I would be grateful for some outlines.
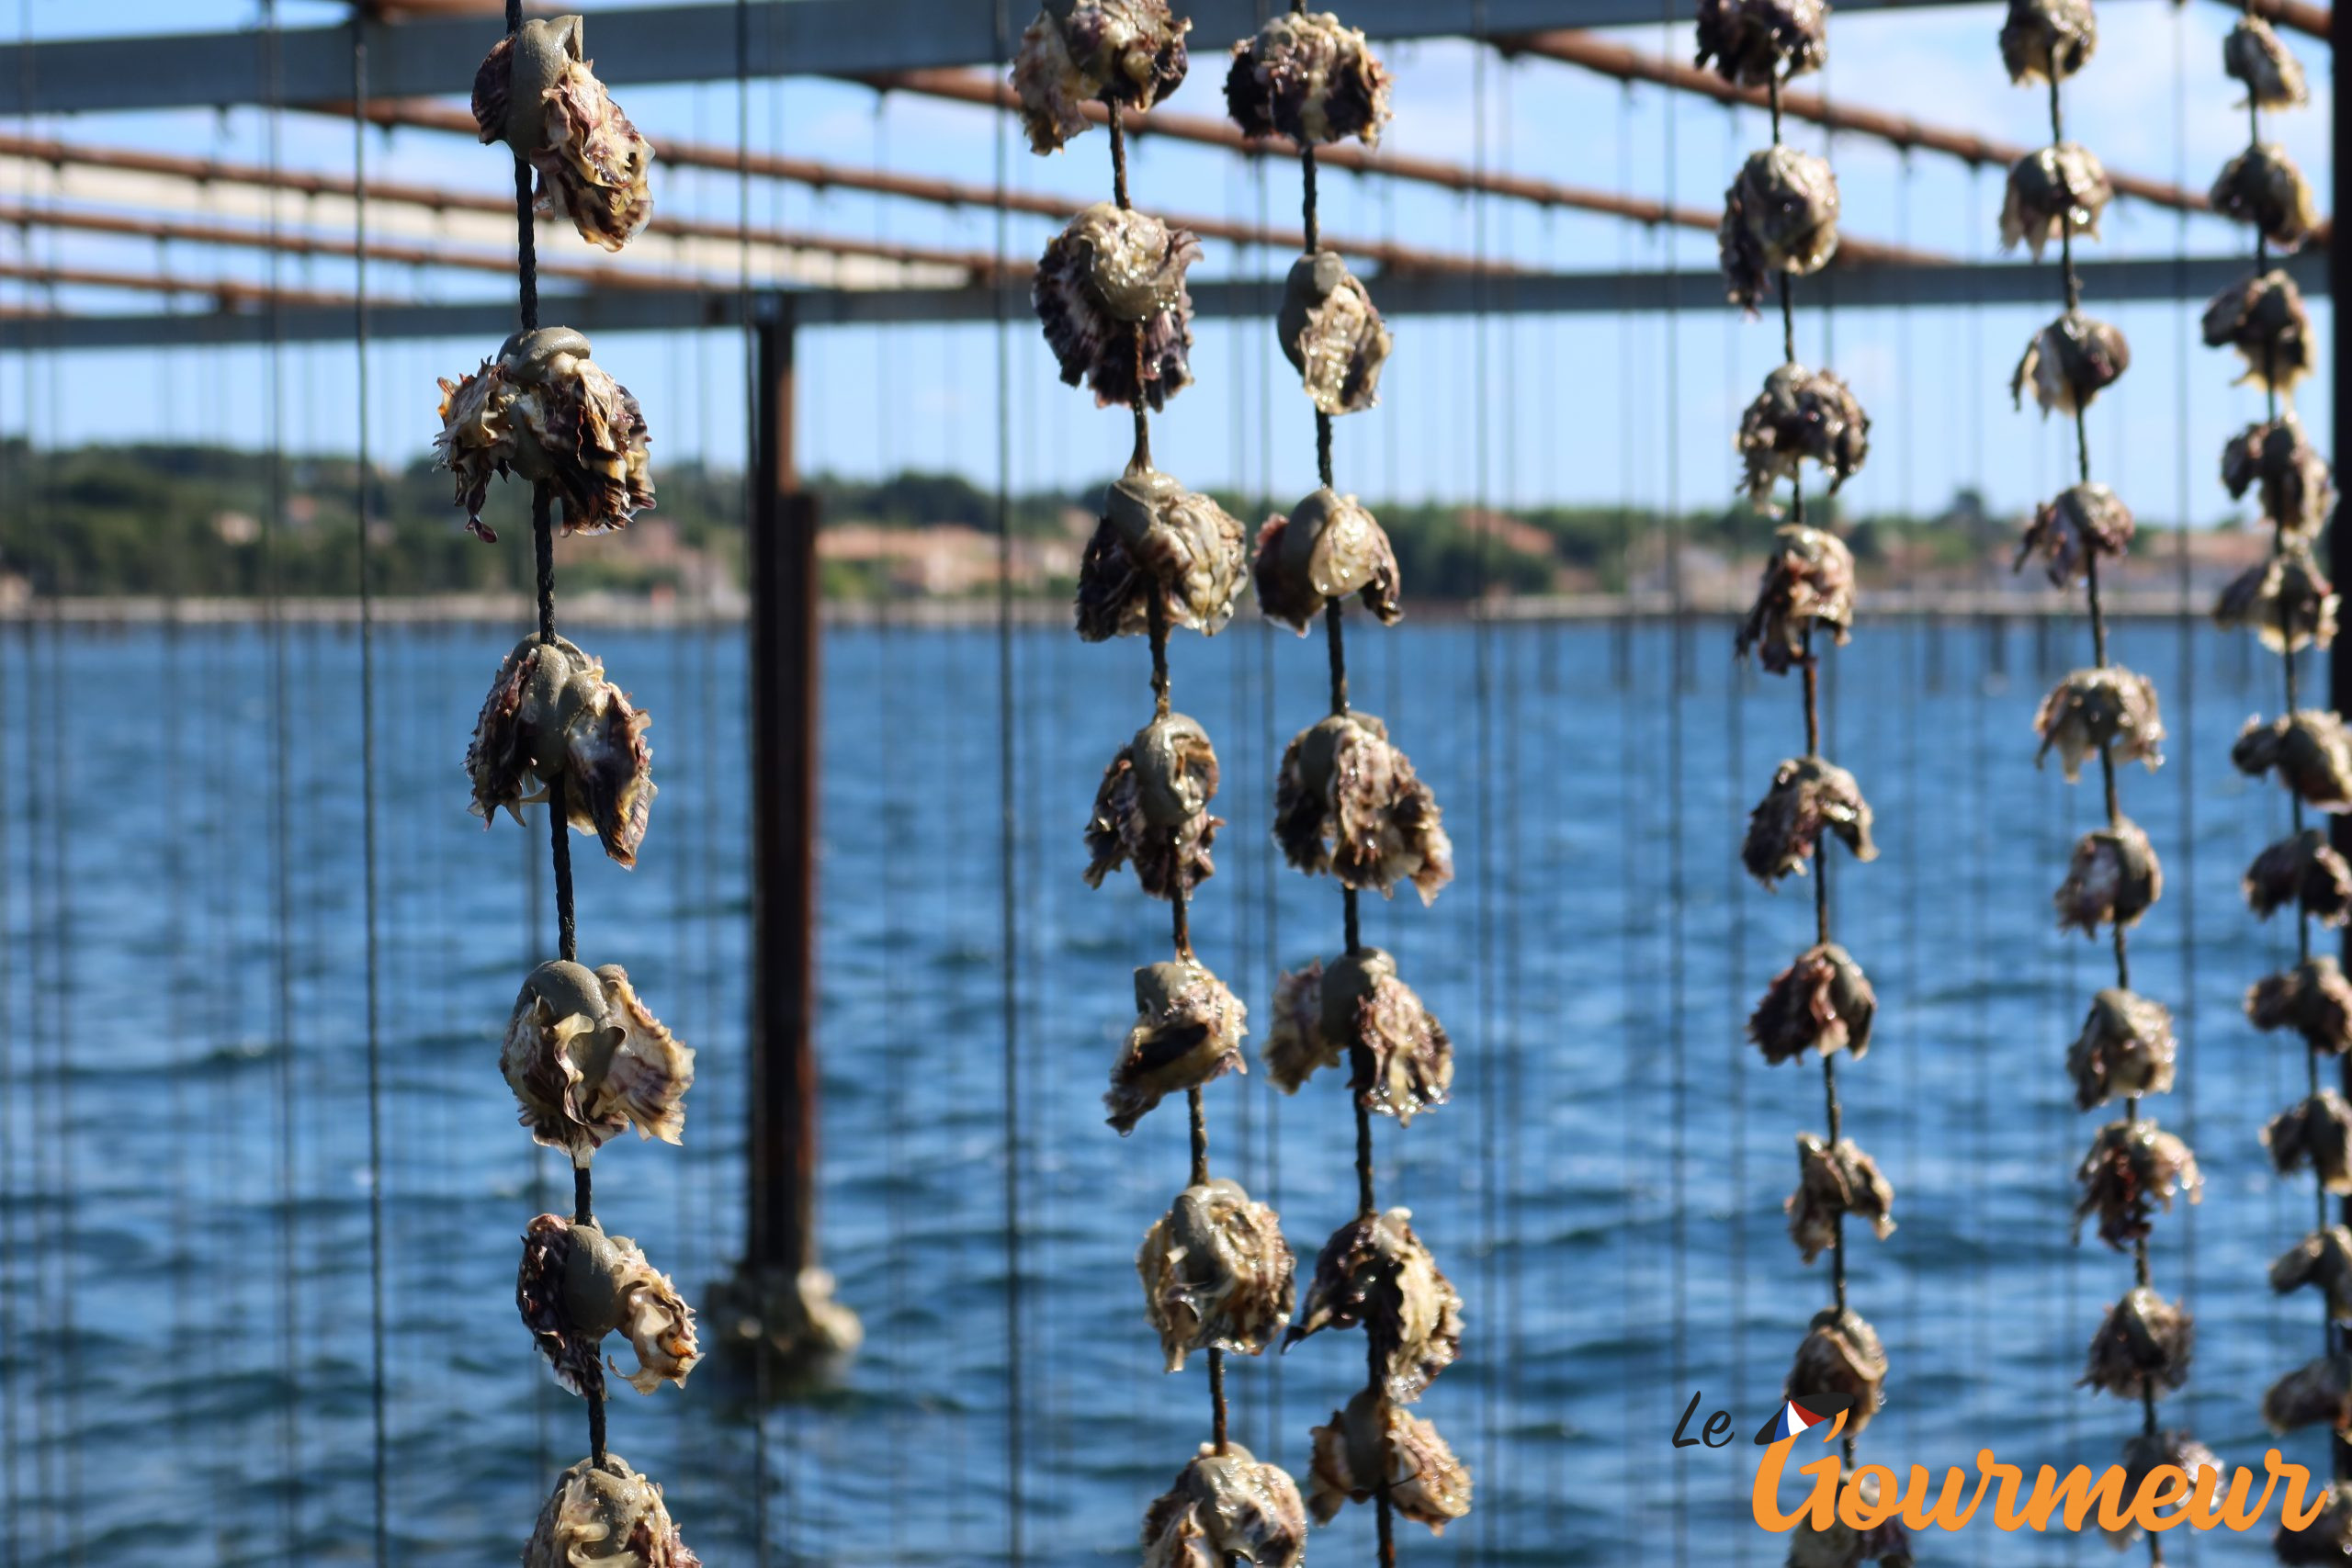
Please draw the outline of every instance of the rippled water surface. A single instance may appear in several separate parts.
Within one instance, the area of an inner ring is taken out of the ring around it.
[[[0,633],[0,1337],[7,1341],[0,1458],[11,1562],[160,1564],[364,1561],[370,1508],[368,1223],[357,644],[342,630],[288,627],[280,669],[259,631],[76,632]],[[1454,1104],[1379,1141],[1382,1198],[1405,1203],[1470,1303],[1464,1355],[1420,1404],[1477,1472],[1477,1512],[1436,1541],[1403,1526],[1408,1562],[1777,1562],[1742,1517],[1748,1445],[1826,1277],[1801,1266],[1781,1228],[1795,1131],[1820,1123],[1819,1077],[1743,1049],[1739,1024],[1766,979],[1809,939],[1808,885],[1769,894],[1735,874],[1740,819],[1803,733],[1790,682],[1733,676],[1724,626],[1690,627],[1681,665],[1664,627],[1412,626],[1353,638],[1356,701],[1385,715],[1443,802],[1462,874],[1434,905],[1368,903],[1365,928],[1450,1026],[1460,1056]],[[1086,648],[1053,629],[1015,634],[1016,713],[1001,730],[993,632],[856,628],[826,639],[822,1023],[826,1259],[869,1335],[838,1387],[758,1417],[716,1358],[680,1393],[615,1395],[612,1446],[657,1478],[709,1563],[1002,1562],[1017,1433],[1025,1560],[1057,1565],[1129,1559],[1140,1509],[1207,1433],[1204,1379],[1159,1371],[1131,1257],[1186,1170],[1181,1106],[1117,1138],[1098,1103],[1136,964],[1163,954],[1166,911],[1125,884],[1086,889],[1080,834],[1102,763],[1150,709],[1141,643]],[[1899,1186],[1897,1234],[1853,1246],[1853,1300],[1882,1329],[1895,1371],[1865,1450],[1894,1462],[2107,1461],[2137,1411],[2071,1387],[2101,1305],[2129,1281],[2128,1259],[2068,1243],[2069,1169],[2086,1140],[2061,1062],[2108,954],[2051,928],[2048,896],[2098,797],[2032,767],[2032,705],[2086,637],[2079,626],[1869,626],[1831,672],[1829,742],[1876,805],[1881,859],[1836,868],[1838,930],[1879,987],[1877,1044],[1843,1076],[1848,1125]],[[552,943],[540,832],[470,819],[458,759],[506,632],[446,627],[384,634],[378,708],[390,1519],[401,1562],[511,1562],[554,1472],[585,1448],[582,1408],[548,1381],[510,1304],[519,1230],[568,1185],[515,1126],[494,1045],[520,974]],[[2192,1390],[2166,1408],[2231,1460],[2258,1460],[2260,1389],[2318,1348],[2315,1302],[2271,1298],[2262,1272],[2310,1214],[2310,1192],[2269,1179],[2255,1134],[2301,1079],[2296,1054],[2246,1031],[2235,998],[2292,941],[2248,919],[2235,883],[2285,807],[2225,765],[2243,716],[2274,707],[2275,663],[2152,622],[2122,628],[2118,649],[2165,688],[2170,761],[2123,778],[2124,803],[2166,859],[2166,899],[2132,939],[2138,987],[2176,1006],[2185,1034],[2181,1091],[2150,1107],[2200,1151],[2206,1201],[2159,1226],[2158,1282],[2193,1294],[2201,1325]],[[582,958],[625,964],[650,1001],[702,1054],[685,1149],[616,1143],[597,1164],[599,1212],[696,1292],[728,1268],[742,1227],[746,878],[741,635],[733,629],[585,637],[653,716],[661,799],[636,873],[580,854]],[[1321,710],[1322,649],[1247,626],[1175,648],[1176,700],[1217,738],[1228,820],[1193,919],[1201,953],[1262,1013],[1273,972],[1339,946],[1336,889],[1274,868],[1265,821],[1279,742]],[[1258,1073],[1209,1092],[1216,1163],[1278,1208],[1308,1257],[1352,1204],[1346,1096],[1329,1075],[1285,1100]],[[1231,1372],[1236,1436],[1303,1473],[1307,1435],[1361,1376],[1356,1341],[1319,1339]],[[1016,960],[1022,1386],[1007,1390],[1002,976]],[[2110,1561],[2104,1544],[1971,1536],[1922,1542],[1924,1562]],[[1736,1416],[1736,1448],[1672,1451],[1668,1435],[1693,1390]],[[1002,926],[998,761],[1009,743],[1016,779],[1015,925]],[[1357,1508],[1311,1542],[1310,1562],[1368,1561],[1371,1521]],[[2173,1539],[2174,1560],[2267,1561],[2264,1542]]]

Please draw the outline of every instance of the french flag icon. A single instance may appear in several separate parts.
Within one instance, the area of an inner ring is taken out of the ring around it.
[[[1813,1427],[1831,1417],[1817,1414],[1793,1400],[1785,1401],[1772,1429],[1771,1440],[1776,1441],[1797,1436]]]
[[[1851,1409],[1851,1397],[1844,1394],[1804,1394],[1785,1400],[1778,1414],[1757,1433],[1754,1442],[1763,1447],[1824,1427],[1833,1422],[1837,1416]]]

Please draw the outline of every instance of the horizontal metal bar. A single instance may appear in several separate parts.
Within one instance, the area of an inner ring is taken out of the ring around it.
[[[600,75],[611,85],[729,81],[738,75],[857,75],[996,62],[1011,51],[995,37],[989,7],[960,0],[785,0],[741,9],[730,3],[618,7],[590,12],[585,38]],[[353,25],[283,30],[277,37],[276,84],[271,81],[266,34],[256,30],[51,40],[0,48],[0,112],[39,114],[322,102],[348,96]],[[502,30],[494,15],[367,23],[371,92],[386,97],[460,95],[469,92],[473,68]],[[1693,0],[1487,0],[1482,19],[1487,35],[1641,24],[1695,16]],[[1397,39],[1466,35],[1475,17],[1469,0],[1351,0],[1348,20],[1377,37]],[[1193,0],[1193,46],[1204,57],[1254,30],[1261,0]],[[1841,11],[1957,3],[1953,0],[1840,0]],[[1009,6],[1015,30],[1029,19],[1026,6]],[[744,27],[747,45],[738,55],[738,25]]]
[[[1670,273],[1374,276],[1374,298],[1389,316],[1589,314],[1727,310],[1719,273],[1694,270]],[[1923,306],[2055,304],[2056,278],[2049,265],[1959,265],[1841,270],[1807,281],[1808,299],[1849,310]],[[0,350],[100,349],[251,344],[268,341],[269,317],[255,310],[56,316],[0,321]],[[1000,310],[1017,324],[1030,320],[1026,286],[982,288],[762,291],[751,297],[755,315],[783,310],[806,326],[987,322]],[[740,327],[743,297],[735,292],[602,291],[543,298],[542,316],[592,334]],[[2243,257],[2089,262],[2080,268],[2088,310],[2114,303],[2200,301],[2246,273]],[[487,350],[514,328],[511,302],[380,303],[370,308],[370,332],[379,338],[475,340]],[[1195,283],[1195,314],[1204,319],[1272,315],[1280,286],[1250,280]],[[348,340],[355,325],[352,306],[304,304],[278,312],[287,342]],[[2285,264],[2308,296],[2323,297],[2328,289],[2324,257],[2306,253]]]

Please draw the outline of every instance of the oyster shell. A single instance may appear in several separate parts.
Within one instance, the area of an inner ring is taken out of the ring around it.
[[[558,327],[516,333],[502,345],[499,355],[457,382],[440,379],[442,426],[435,440],[437,460],[456,479],[455,502],[468,512],[468,529],[487,543],[498,536],[481,517],[491,479],[513,475],[548,486],[560,505],[560,529],[566,535],[622,529],[637,513],[654,507],[647,425],[637,400],[591,358],[591,342],[577,331]]]
[[[1330,602],[1354,594],[1383,625],[1393,625],[1402,617],[1399,569],[1391,542],[1373,513],[1353,496],[1341,496],[1326,488],[1314,491],[1288,514],[1272,514],[1258,533],[1251,576],[1261,613],[1304,636]]]
[[[1206,494],[1186,491],[1174,478],[1153,470],[1131,470],[1111,487],[1104,515],[1083,553],[1075,603],[1076,628],[1081,639],[1091,642],[1148,632],[1151,598],[1156,592],[1169,625],[1214,636],[1230,622],[1244,570],[1243,526]]]
[[[1326,145],[1353,137],[1376,147],[1382,127],[1390,118],[1390,74],[1372,51],[1363,31],[1346,27],[1334,14],[1278,9],[1251,38],[1235,43],[1225,88],[1227,112],[1247,138],[1283,135],[1302,145]]]
[[[1170,1373],[1182,1370],[1190,1351],[1213,1349],[1259,1355],[1290,1317],[1295,1299],[1295,1258],[1280,1232],[1278,1215],[1230,1179],[1218,1179],[1185,1188],[1167,1213],[1150,1226],[1136,1259],[1150,1322],[1159,1337]]]
[[[1385,1369],[1383,1388],[1387,1397],[1400,1404],[1417,1400],[1437,1375],[1459,1357],[1462,1330],[1462,1300],[1410,1225],[1410,1211],[1398,1206],[1377,1215],[1361,1215],[1334,1232],[1322,1249],[1297,1319],[1288,1329],[1284,1348],[1327,1328],[1344,1329],[1363,1325],[1376,1359]]]
[[[1348,887],[1390,895],[1397,883],[1410,880],[1426,906],[1453,876],[1453,848],[1433,794],[1418,777],[1408,758],[1388,740],[1385,728],[1374,715],[1354,712],[1331,716],[1295,736],[1284,753],[1276,785],[1274,835],[1291,865],[1309,874],[1330,873]]]
[[[1824,160],[1782,144],[1751,154],[1726,192],[1724,213],[1719,227],[1720,260],[1728,284],[1728,299],[1752,315],[1770,286],[1771,273],[1808,276],[1826,266],[1837,250],[1839,199],[1834,173]]]
[[[1825,829],[1844,842],[1859,862],[1875,860],[1878,852],[1871,838],[1872,814],[1851,773],[1816,756],[1788,759],[1778,767],[1770,789],[1751,813],[1742,852],[1744,865],[1769,888],[1789,874],[1803,874]]]
[[[1117,753],[1104,773],[1085,833],[1091,859],[1084,874],[1089,886],[1099,887],[1109,874],[1130,862],[1146,894],[1161,899],[1189,893],[1215,873],[1211,852],[1216,830],[1226,824],[1205,809],[1218,787],[1218,764],[1207,735],[1194,719],[1173,713],[1157,717]]]
[[[2076,1108],[2086,1111],[2118,1098],[2131,1099],[2168,1091],[2173,1081],[2177,1046],[2170,1014],[2162,1005],[2119,987],[2098,991],[2079,1035],[2068,1051],[2067,1070],[2075,1085]]]
[[[2178,1137],[2163,1132],[2153,1120],[2143,1118],[2109,1122],[2099,1130],[2075,1174],[2084,1190],[2075,1206],[2074,1232],[2078,1240],[2083,1221],[2097,1214],[2100,1239],[2120,1252],[2150,1233],[2156,1205],[2169,1213],[2176,1191],[2192,1204],[2201,1201],[2201,1177],[2193,1154]]]
[[[2045,698],[2036,715],[2035,727],[2041,739],[2036,764],[2054,748],[2068,783],[2078,782],[2083,759],[2106,749],[2118,763],[2138,761],[2153,772],[2162,761],[2160,747],[2165,736],[2153,682],[2118,665],[2070,672]]]
[[[1176,18],[1165,0],[1049,0],[1023,34],[1010,76],[1033,152],[1052,153],[1087,128],[1086,106],[1108,99],[1123,107],[1146,111],[1181,86],[1190,64],[1184,40],[1192,22]]]
[[[1112,1087],[1104,1098],[1108,1123],[1125,1135],[1169,1093],[1201,1087],[1229,1072],[1247,1072],[1239,1043],[1246,1034],[1247,1008],[1206,967],[1195,961],[1175,960],[1136,969],[1134,980],[1138,1017],[1128,1032],[1112,1073]]]
[[[1032,279],[1032,302],[1067,386],[1087,385],[1099,407],[1133,406],[1139,398],[1155,411],[1191,381],[1192,302],[1186,285],[1186,270],[1202,254],[1196,235],[1143,213],[1104,202],[1083,209],[1048,245]]]
[[[1858,1060],[1868,1050],[1875,1010],[1875,993],[1859,964],[1839,946],[1827,942],[1807,950],[1772,981],[1747,1022],[1747,1034],[1772,1065],[1792,1059],[1810,1050],[1826,1055],[1842,1048]]]
[[[2096,1388],[2121,1398],[2140,1399],[2149,1393],[2162,1394],[2185,1385],[2194,1348],[2194,1318],[2183,1305],[2166,1302],[2153,1290],[2142,1286],[2130,1292],[2108,1311],[2088,1346],[2086,1370],[2077,1385]]]
[[[1890,1213],[1894,1190],[1871,1157],[1851,1139],[1840,1139],[1834,1146],[1809,1132],[1797,1134],[1801,1184],[1784,1202],[1791,1236],[1807,1265],[1834,1246],[1838,1236],[1842,1216],[1851,1214],[1869,1223],[1877,1237],[1883,1240],[1897,1227]]]

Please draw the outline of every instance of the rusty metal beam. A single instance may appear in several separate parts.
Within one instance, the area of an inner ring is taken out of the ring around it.
[[[192,295],[209,298],[225,313],[256,311],[269,303],[273,292],[266,287],[232,280],[180,278],[163,274],[124,272],[76,266],[52,266],[0,261],[0,279],[27,282],[38,286],[87,287],[173,296]],[[322,311],[351,309],[356,301],[348,297],[298,289],[278,289],[275,297],[284,308]],[[95,318],[18,310],[14,314],[66,323]]]

